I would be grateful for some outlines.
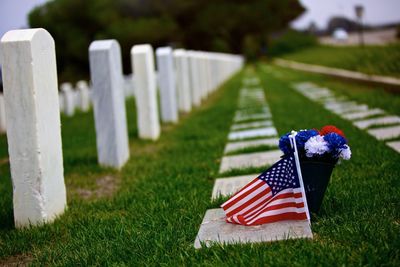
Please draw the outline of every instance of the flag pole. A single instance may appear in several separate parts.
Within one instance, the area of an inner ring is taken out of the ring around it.
[[[297,149],[295,137],[297,134],[297,132],[291,132],[293,133],[289,136],[291,141],[291,145],[293,146],[294,150],[294,154],[297,171],[299,179],[300,187],[301,187],[302,195],[303,200],[306,211],[307,219],[310,225],[311,223],[310,216],[308,207],[306,195],[303,180],[302,175],[299,158]]]

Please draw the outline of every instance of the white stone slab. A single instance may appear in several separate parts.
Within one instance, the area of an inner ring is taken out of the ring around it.
[[[177,49],[173,51],[175,63],[176,73],[177,97],[178,95],[178,107],[179,111],[186,112],[190,112],[192,107],[191,94],[190,82],[189,75],[189,64],[186,50],[181,49]]]
[[[225,197],[228,196],[232,195],[237,192],[246,185],[258,176],[260,174],[250,174],[246,175],[220,178],[216,179],[214,185],[211,199],[214,200],[221,196]]]
[[[400,117],[396,116],[386,116],[384,117],[380,117],[364,120],[357,121],[353,123],[355,126],[361,129],[365,129],[370,127],[374,125],[378,125],[393,124],[400,123]]]
[[[231,126],[231,130],[239,130],[253,128],[261,127],[272,126],[273,124],[274,123],[270,120],[265,120],[263,121],[258,121],[245,123],[235,124]]]
[[[344,118],[350,120],[354,120],[363,119],[371,116],[384,114],[385,112],[382,110],[377,108],[375,109],[370,109],[365,111],[348,113],[341,116]]]
[[[129,158],[129,150],[127,124],[125,105],[125,98],[122,71],[121,52],[119,44],[116,40],[102,40],[92,42],[89,48],[90,69],[92,85],[92,94],[96,134],[98,161],[100,165],[117,168],[121,168]]]
[[[52,221],[63,213],[66,207],[66,191],[64,182],[60,116],[55,48],[54,40],[46,30],[42,29],[11,30],[2,37],[0,48],[0,61],[2,65],[7,128],[8,149],[13,189],[14,219],[17,228],[30,226]]]
[[[63,96],[64,102],[64,111],[65,115],[70,117],[74,115],[75,111],[75,105],[74,92],[71,83],[62,83],[60,86],[61,92],[63,93],[64,97]]]
[[[160,135],[160,125],[158,111],[157,90],[156,92],[154,57],[153,48],[147,44],[142,45],[136,45],[131,48],[132,67],[135,78],[136,98],[135,96],[137,111],[137,121],[139,138],[144,139],[157,140]]]
[[[0,133],[5,133],[6,131],[6,120],[5,107],[5,103],[3,94],[0,93]]]
[[[342,116],[347,113],[354,112],[360,112],[369,110],[369,108],[367,105],[363,104],[364,105],[354,105],[344,106],[340,108],[332,109],[331,110],[332,112],[341,116]]]
[[[309,224],[307,220],[299,221],[284,221],[254,226],[245,226],[228,223],[225,220],[225,212],[221,209],[211,209],[206,212],[195,241],[194,246],[197,249],[201,248],[203,243],[207,247],[217,244],[223,245],[226,244],[233,244],[256,243],[269,242],[281,240],[304,238],[313,238],[312,232]]]
[[[263,120],[270,119],[272,117],[271,114],[263,113],[259,113],[261,114],[252,114],[244,116],[235,116],[234,118],[234,122],[237,123],[246,121],[251,120]]]
[[[124,93],[126,98],[130,98],[134,96],[135,95],[134,84],[134,76],[131,74],[127,75],[124,75],[123,79],[124,81]]]
[[[192,91],[191,92],[192,105],[194,106],[198,106],[201,104],[202,94],[201,85],[202,81],[200,75],[200,70],[199,57],[197,53],[193,51],[188,51],[189,64],[190,74],[190,87]]]
[[[392,148],[399,153],[400,153],[400,141],[393,141],[385,143],[390,147]]]
[[[254,167],[266,167],[273,164],[279,160],[282,154],[281,150],[271,150],[273,151],[259,152],[249,153],[237,155],[225,156],[222,158],[219,172],[221,173],[232,170],[236,169],[240,169]]]
[[[82,80],[77,82],[76,86],[78,93],[78,106],[80,110],[85,112],[89,110],[90,106],[89,87],[86,81]]]
[[[277,132],[275,127],[265,127],[263,128],[258,128],[246,130],[237,131],[229,133],[228,138],[230,140],[241,140],[251,138],[261,137],[276,136]]]
[[[294,88],[300,90],[305,90],[311,88],[316,88],[317,86],[317,85],[311,82],[300,82],[302,83],[297,83],[293,85]]]
[[[252,77],[250,78],[244,78],[242,81],[243,85],[248,86],[255,86],[260,84],[260,81],[258,77]]]
[[[278,138],[270,138],[266,139],[260,139],[243,141],[228,143],[226,144],[224,152],[225,154],[231,152],[236,151],[247,148],[256,147],[264,145],[274,146],[278,146],[279,140]]]
[[[176,88],[175,77],[174,64],[172,50],[170,47],[161,47],[156,50],[157,59],[159,88],[160,88],[161,120],[164,122],[171,122],[175,123],[178,122],[178,111],[176,95]]]
[[[373,136],[379,140],[385,140],[399,137],[400,135],[400,126],[395,126],[391,127],[386,127],[368,130],[368,133]]]
[[[353,107],[358,105],[358,103],[354,101],[341,101],[336,100],[332,101],[326,101],[325,103],[325,107],[329,110],[335,110],[345,108]]]
[[[238,109],[235,113],[235,117],[240,117],[247,116],[255,114],[271,114],[270,111],[269,107],[266,105],[261,106],[263,107],[254,107],[242,108]]]

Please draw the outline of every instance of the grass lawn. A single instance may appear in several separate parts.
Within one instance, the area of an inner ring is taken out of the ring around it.
[[[400,77],[400,43],[384,46],[366,46],[362,48],[355,46],[340,47],[334,46],[318,46],[309,48],[282,56],[282,58],[300,62],[346,69],[371,74]]]
[[[68,211],[53,224],[26,230],[15,230],[13,226],[12,203],[12,188],[9,176],[5,137],[0,137],[0,265],[17,258],[41,265],[57,265],[70,266],[85,265],[141,266],[145,265],[170,266],[192,265],[213,266],[262,266],[267,265],[290,266],[385,265],[398,266],[400,262],[400,165],[400,155],[372,137],[326,110],[320,105],[305,98],[290,88],[290,82],[309,80],[329,86],[332,90],[351,90],[352,86],[318,76],[260,64],[255,68],[263,84],[276,127],[281,135],[292,129],[320,127],[326,124],[335,124],[346,132],[354,157],[348,162],[344,162],[335,169],[320,214],[312,225],[314,240],[292,240],[272,243],[248,245],[234,245],[197,250],[193,248],[194,240],[206,209],[218,207],[218,202],[210,203],[210,197],[236,107],[241,75],[236,76],[210,97],[202,107],[183,117],[177,126],[165,125],[159,142],[138,141],[133,100],[128,101],[127,108],[131,155],[129,162],[120,172],[98,167],[96,161],[95,139],[92,113],[82,114],[69,119],[62,118],[65,176],[68,193]],[[399,114],[398,98],[379,90],[380,100],[375,100],[377,92],[359,86],[348,93],[355,99]]]

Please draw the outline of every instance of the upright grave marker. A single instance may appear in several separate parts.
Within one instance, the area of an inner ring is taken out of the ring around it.
[[[117,168],[121,168],[129,158],[129,149],[127,127],[123,81],[122,73],[121,52],[119,44],[116,40],[103,40],[92,42],[89,48],[90,68],[91,78],[93,85],[92,93],[94,114],[95,120],[98,160],[101,165]]]
[[[183,49],[174,50],[174,55],[176,70],[177,91],[178,99],[178,107],[179,111],[186,112],[190,112],[192,107],[191,102],[191,95],[189,75],[189,65],[188,61],[187,52]]]
[[[6,131],[6,123],[5,106],[4,98],[3,94],[0,94],[0,133],[5,133]]]
[[[178,120],[178,113],[176,95],[176,87],[174,65],[172,50],[170,47],[161,47],[156,50],[158,71],[159,79],[158,77],[160,91],[161,103],[161,118],[163,122],[172,122],[176,123]]]
[[[131,57],[132,67],[135,79],[135,91],[136,97],[137,115],[139,138],[145,139],[158,140],[160,133],[160,128],[158,110],[156,84],[155,78],[154,57],[153,48],[147,44],[142,45],[136,45],[131,48]]]
[[[195,51],[189,51],[188,53],[189,57],[190,71],[190,81],[191,83],[190,88],[192,89],[191,94],[192,105],[195,106],[199,106],[201,103],[201,93],[200,89],[201,89],[200,85],[199,66],[199,62],[197,54]]]
[[[65,83],[61,84],[60,88],[63,95],[64,104],[63,105],[65,114],[70,117],[74,115],[75,111],[75,98],[73,89],[71,84],[69,83]]]
[[[51,221],[64,212],[66,205],[66,193],[63,174],[63,165],[60,120],[57,76],[54,40],[45,29],[29,29],[27,30],[16,30],[7,32],[1,40],[1,60],[3,67],[4,93],[7,124],[7,133],[11,172],[13,183],[14,220],[17,228]]]
[[[80,109],[80,110],[85,112],[89,110],[90,106],[90,105],[89,87],[86,81],[82,80],[80,81],[78,81],[76,85],[78,92],[78,105]]]

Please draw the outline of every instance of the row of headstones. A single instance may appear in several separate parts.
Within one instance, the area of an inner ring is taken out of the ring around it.
[[[157,140],[160,135],[160,121],[158,108],[157,79],[159,89],[161,112],[161,121],[167,123],[177,123],[179,118],[179,111],[189,113],[193,107],[199,106],[204,99],[222,83],[240,69],[243,64],[242,56],[206,52],[188,51],[181,49],[174,50],[169,47],[161,47],[156,50],[156,54],[158,69],[158,75],[156,75],[153,48],[149,45],[135,45],[131,50],[131,59],[133,72],[132,81],[135,96],[137,112],[138,134],[141,139]],[[98,155],[100,164],[119,168],[124,164],[129,156],[127,141],[127,133],[124,100],[123,92],[119,88],[123,87],[121,56],[120,46],[116,40],[93,41],[89,48],[90,68],[93,92],[92,96],[96,127]],[[109,144],[115,144],[114,148]]]
[[[344,96],[336,96],[329,88],[322,88],[310,82],[305,82],[301,83],[293,84],[293,88],[311,100],[316,101],[323,104],[326,109],[336,114],[342,118],[351,121],[353,125],[360,129],[365,130],[372,136],[379,140],[385,141],[388,146],[400,153],[400,117],[395,115],[391,115],[379,108],[371,108],[364,104],[361,104],[351,100]]]
[[[7,122],[7,132],[9,159],[13,184],[14,216],[16,227],[21,227],[49,222],[64,212],[66,205],[66,192],[64,178],[60,121],[60,108],[57,84],[57,76],[54,40],[45,29],[28,29],[7,32],[1,39],[0,48],[0,60],[3,70],[5,113]],[[89,48],[89,54],[92,89],[92,99],[95,119],[98,159],[100,164],[119,168],[128,160],[129,153],[125,107],[125,101],[120,48],[118,42],[114,40],[93,41]],[[135,96],[137,109],[139,134],[141,138],[157,139],[160,134],[153,53],[151,45],[136,45],[131,50],[133,70],[135,75]],[[180,50],[171,53],[171,48],[160,50],[159,70],[161,103],[168,104],[170,108],[175,97],[174,91],[175,71],[172,63],[175,58],[177,78],[177,96],[188,111],[192,103],[187,52]],[[194,62],[199,69],[197,80],[202,86],[193,91],[203,98],[242,67],[244,58],[235,55],[206,53],[206,57]],[[164,100],[166,94],[172,98]]]
[[[264,91],[257,77],[248,77],[243,80],[243,87],[240,92],[238,107],[234,117],[234,123],[231,127],[231,131],[228,136],[228,142],[225,147],[224,153],[219,170],[220,175],[233,170],[265,167],[274,163],[279,160],[282,153],[277,147],[279,141],[277,131],[273,124],[271,113],[265,97]],[[209,209],[205,214],[194,244],[195,248],[201,248],[202,245],[209,246],[216,244],[227,244],[257,242],[263,242],[295,237],[297,234],[310,236],[311,232],[307,230],[307,225],[296,222],[295,228],[293,225],[287,227],[272,225],[267,225],[252,227],[247,226],[233,225],[225,222],[225,215],[223,209]],[[211,199],[216,200],[221,197],[227,197],[235,193],[258,176],[258,174],[250,173],[238,176],[226,177],[216,179],[213,189]],[[265,146],[270,147],[266,151],[246,153],[243,149],[256,148]],[[296,229],[290,233],[286,229]]]

